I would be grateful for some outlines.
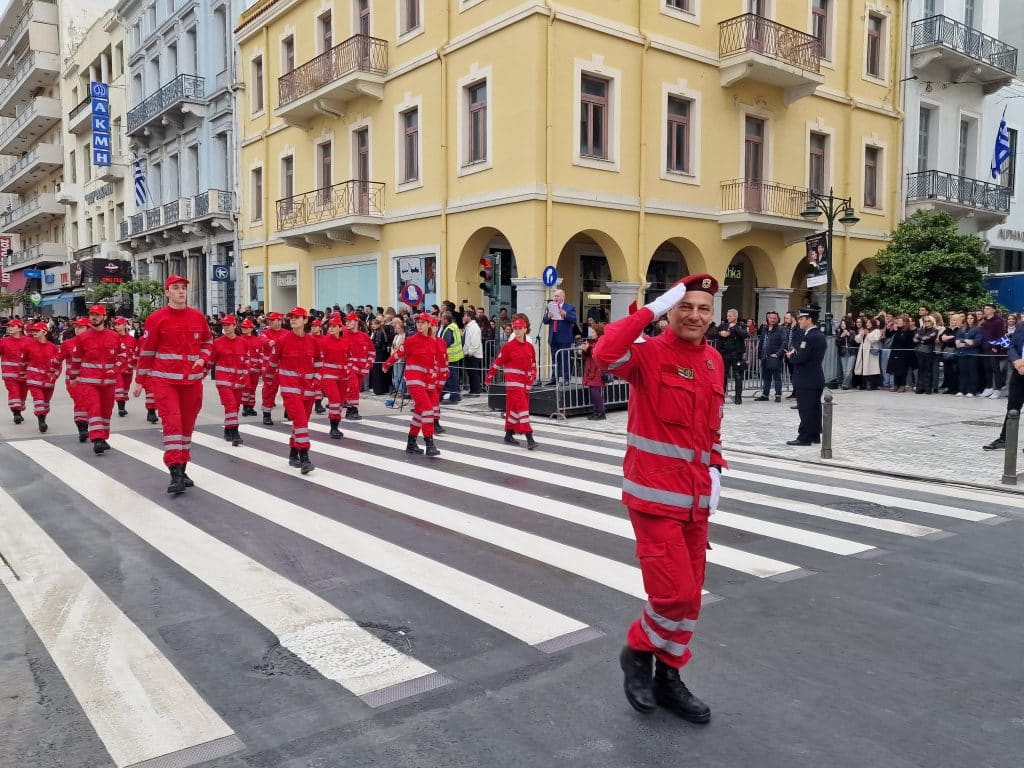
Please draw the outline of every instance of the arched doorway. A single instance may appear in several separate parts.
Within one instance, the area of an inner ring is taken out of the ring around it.
[[[757,318],[758,314],[756,289],[758,285],[757,275],[755,271],[753,259],[745,248],[734,255],[727,268],[722,284],[724,290],[721,295],[721,320],[729,310],[734,308],[742,319],[750,319]]]
[[[466,242],[461,252],[456,271],[456,295],[450,300],[458,302],[465,298],[472,305],[485,307],[489,316],[498,314],[503,307],[511,314],[517,311],[516,289],[512,281],[518,274],[514,250],[509,240],[500,230],[488,227],[476,231]],[[492,285],[493,289],[489,295],[479,285],[486,281],[480,274],[481,270],[493,273]]]
[[[860,261],[853,271],[850,281],[850,294],[847,303],[848,312],[855,315],[855,316],[861,312],[861,307],[857,306],[853,299],[853,291],[865,276],[877,272],[877,264],[873,257]]]
[[[702,262],[694,244],[679,238],[664,241],[653,253],[646,271],[646,280],[645,303],[652,301],[681,279],[693,272],[687,258],[687,252],[691,252],[691,260]]]
[[[576,306],[579,323],[583,323],[590,313],[596,317],[611,318],[611,293],[607,283],[614,281],[625,281],[627,276],[623,254],[617,243],[607,234],[594,230],[586,230],[575,235],[566,242],[559,255],[556,267],[562,281],[560,286],[565,292],[567,301]]]

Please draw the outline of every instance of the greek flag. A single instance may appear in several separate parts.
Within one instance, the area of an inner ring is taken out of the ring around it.
[[[1012,342],[1009,335],[1004,335],[1002,338],[994,340],[990,342],[990,346],[994,348],[1001,348],[1006,349],[1010,347]]]
[[[1002,171],[1003,167],[1009,159],[1011,151],[1009,133],[1005,119],[1005,107],[1003,114],[998,130],[995,143],[994,152],[991,168],[991,177],[993,180],[997,179]]]
[[[135,198],[136,208],[143,208],[150,198],[150,195],[140,156],[134,150],[132,154],[134,173]]]

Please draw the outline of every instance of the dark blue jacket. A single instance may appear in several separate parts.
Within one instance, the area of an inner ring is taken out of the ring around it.
[[[566,314],[564,320],[552,321],[545,312],[543,320],[543,324],[551,324],[551,329],[549,335],[549,343],[559,346],[572,346],[574,339],[573,328],[577,318],[576,307],[564,301],[561,308]]]
[[[1011,344],[1007,351],[1007,358],[1010,364],[1020,359],[1024,359],[1024,324],[1016,326],[1011,338]]]
[[[791,359],[793,365],[792,380],[794,388],[819,389],[824,388],[824,382],[823,362],[827,347],[827,343],[825,337],[818,328],[814,327],[803,333],[802,337],[796,345],[796,350]]]
[[[773,355],[780,359],[783,355],[786,338],[786,334],[781,325],[777,325],[771,329],[766,325],[759,330],[759,359],[764,360],[768,359]]]

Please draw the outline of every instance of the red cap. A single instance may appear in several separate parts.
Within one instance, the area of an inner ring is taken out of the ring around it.
[[[432,326],[438,326],[439,324],[439,319],[437,316],[433,315],[429,315],[429,321]]]
[[[528,323],[521,318],[517,318],[513,320],[512,325],[513,328],[528,328]]]
[[[283,315],[278,312],[271,312],[267,317],[267,321],[279,320],[283,320]]]
[[[301,307],[295,307],[288,313],[288,317],[301,317],[305,318],[309,316],[307,310]]]
[[[11,320],[7,323],[7,327],[17,327],[21,328],[24,327],[24,322],[17,318]]]
[[[237,325],[237,321],[234,315],[225,315],[221,320],[221,325]]]
[[[331,315],[328,321],[328,325],[333,326],[343,326],[343,321],[340,314],[336,313]]]
[[[250,329],[255,327],[255,326],[252,320],[247,318],[240,324],[243,329],[247,328]]]
[[[361,316],[354,312],[347,314],[344,320],[349,321],[361,321]]]
[[[121,316],[119,316],[114,319],[113,323],[116,327],[116,325],[128,325],[128,320]]]
[[[712,276],[708,274],[697,274],[688,276],[684,278],[675,285],[681,283],[686,287],[688,291],[700,291],[707,292],[713,295],[717,293],[719,289],[719,285],[716,279]]]
[[[425,322],[430,323],[432,320],[432,316],[428,313],[420,313],[414,316],[414,320],[417,322]]]
[[[73,325],[77,327],[83,327],[87,328],[91,327],[91,323],[87,317],[79,317],[74,320]]]
[[[172,274],[173,275],[168,276],[164,283],[164,287],[165,289],[174,284],[182,283],[187,285],[189,282],[187,279],[181,276]]]
[[[311,327],[315,327],[320,328],[322,327],[322,323],[321,320],[317,319],[315,320],[314,320],[310,323]]]
[[[44,322],[36,322],[29,327],[30,332],[37,332],[39,331],[48,332],[49,326]]]
[[[88,314],[97,314],[104,317],[108,314],[105,306],[98,304],[89,307]]]

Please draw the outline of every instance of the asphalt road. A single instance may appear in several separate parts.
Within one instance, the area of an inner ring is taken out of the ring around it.
[[[736,455],[712,529],[705,606],[683,680],[713,708],[710,725],[689,725],[662,711],[643,718],[625,704],[617,662],[625,628],[640,610],[641,583],[616,487],[622,440],[550,426],[537,427],[541,451],[503,447],[499,421],[469,414],[449,416],[440,459],[410,458],[403,453],[405,415],[375,415],[345,429],[342,442],[314,431],[314,472],[305,478],[287,466],[286,425],[244,427],[245,447],[230,448],[213,425],[200,427],[190,471],[197,487],[177,499],[167,496],[156,427],[114,433],[111,452],[98,459],[68,433],[39,436],[30,421],[0,448],[0,723],[0,767],[203,766],[230,768],[561,766],[825,766],[1018,768],[1024,755],[1023,498]]]

